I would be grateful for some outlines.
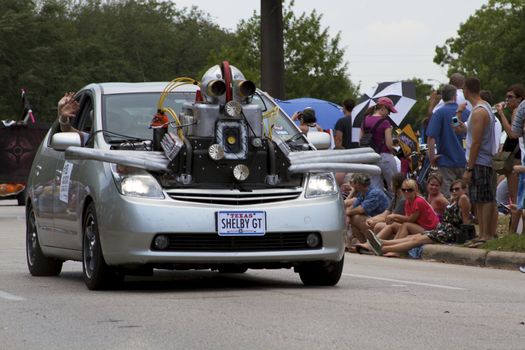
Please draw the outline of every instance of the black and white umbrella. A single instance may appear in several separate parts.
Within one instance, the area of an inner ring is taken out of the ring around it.
[[[353,128],[360,128],[367,110],[375,105],[377,100],[381,97],[388,97],[393,101],[395,108],[398,112],[390,114],[390,117],[394,123],[398,126],[416,102],[416,87],[414,82],[398,81],[400,82],[385,82],[379,83],[376,87],[372,88],[369,92],[362,95],[352,112]]]

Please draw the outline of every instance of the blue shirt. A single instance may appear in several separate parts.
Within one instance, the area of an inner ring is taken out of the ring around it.
[[[367,192],[365,196],[364,196],[359,192],[353,206],[355,208],[359,206],[363,208],[367,216],[374,216],[380,214],[386,210],[389,206],[390,200],[382,189],[379,189],[375,187],[369,187]]]
[[[444,105],[433,113],[426,131],[427,137],[433,137],[437,145],[437,154],[442,156],[437,161],[437,167],[464,168],[466,165],[465,151],[463,148],[463,140],[465,135],[457,135],[452,125],[452,118],[456,115],[456,111],[458,107],[457,103],[453,102],[449,102]],[[467,121],[469,113],[465,110],[461,116],[463,123]]]

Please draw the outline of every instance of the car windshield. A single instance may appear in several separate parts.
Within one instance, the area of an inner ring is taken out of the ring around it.
[[[107,141],[122,139],[123,136],[145,140],[152,140],[152,130],[149,126],[153,116],[156,113],[157,105],[160,95],[159,93],[131,93],[125,94],[104,95],[103,99],[103,129],[110,132],[104,135]],[[299,132],[289,117],[280,110],[272,99],[262,94],[257,93],[253,98],[251,102],[259,105],[263,113],[263,122],[265,135],[275,138],[279,138],[286,141],[294,137]],[[178,115],[181,114],[183,103],[195,101],[195,92],[171,92],[165,100],[163,106],[172,108]],[[174,120],[172,116],[168,115],[170,120]],[[119,134],[114,135],[110,133]]]
[[[300,131],[291,120],[277,105],[275,101],[264,94],[256,94],[253,98],[252,102],[259,105],[263,113],[263,122],[265,134],[270,136],[273,138],[279,138],[285,141],[292,139],[296,135],[300,133]]]
[[[150,123],[157,109],[160,93],[131,93],[127,94],[104,95],[103,99],[103,129],[112,133],[145,140],[152,139],[152,129],[149,128]],[[185,102],[194,101],[195,97],[195,92],[175,92],[168,95],[164,102],[164,107],[170,107],[179,115]],[[120,137],[106,133],[105,138],[109,140]],[[173,120],[172,116],[169,120]]]

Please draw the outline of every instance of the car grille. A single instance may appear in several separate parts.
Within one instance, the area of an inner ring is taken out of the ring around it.
[[[220,236],[217,234],[201,233],[181,234],[163,234],[169,238],[169,246],[161,251],[179,251],[208,252],[244,252],[298,250],[313,250],[322,248],[322,241],[314,248],[308,247],[306,243],[306,238],[311,232],[273,232],[267,233],[263,236]],[[152,250],[158,251],[152,245]]]
[[[244,205],[261,204],[291,200],[298,198],[302,194],[302,189],[295,189],[297,190],[265,191],[258,192],[222,191],[212,191],[213,193],[201,191],[195,192],[187,192],[169,191],[168,193],[173,200],[183,201],[209,204],[230,205]]]

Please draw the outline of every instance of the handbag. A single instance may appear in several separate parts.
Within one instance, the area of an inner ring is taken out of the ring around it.
[[[506,151],[497,152],[497,153],[493,155],[492,161],[492,165],[493,169],[497,174],[504,175],[509,175],[513,171],[514,161],[515,155],[519,148],[519,143],[512,152]]]

